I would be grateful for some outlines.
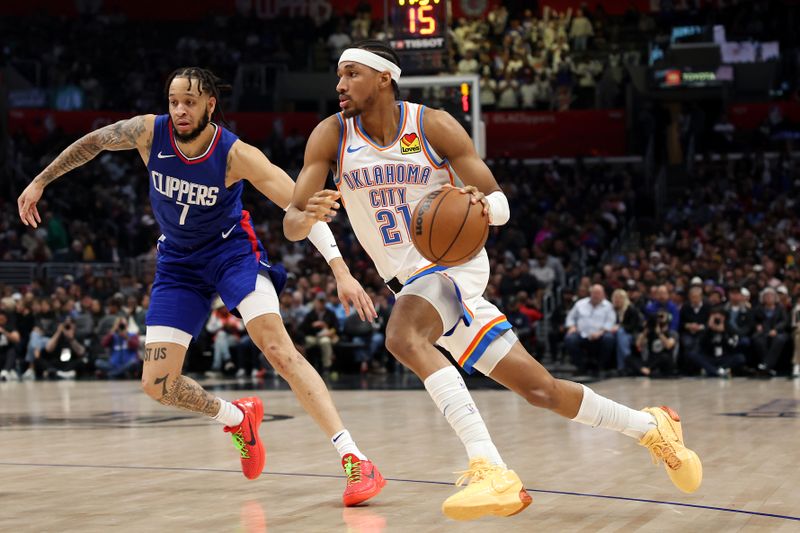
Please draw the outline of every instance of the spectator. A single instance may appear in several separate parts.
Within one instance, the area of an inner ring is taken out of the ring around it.
[[[335,33],[334,31],[328,38],[327,45],[330,51],[330,56],[334,65],[336,65],[342,53],[353,41],[347,31],[347,21],[343,18],[338,20]]]
[[[125,318],[126,316],[122,306],[123,302],[121,294],[116,294],[107,300],[106,307],[106,313],[99,321],[97,327],[96,334],[100,339],[104,338],[107,334],[113,330],[115,325],[118,324],[118,318]]]
[[[128,318],[118,316],[111,329],[103,338],[101,342],[104,347],[109,350],[109,359],[99,358],[95,360],[95,367],[106,373],[111,379],[124,376],[133,377],[133,371],[139,366],[140,362],[138,355],[139,337],[135,330],[136,326],[130,323]]]
[[[80,299],[80,307],[73,317],[76,329],[76,337],[80,342],[91,341],[95,324],[94,321],[91,310],[92,306],[92,297],[87,294]]]
[[[371,349],[371,343],[373,332],[373,327],[369,322],[361,319],[354,309],[347,318],[341,331],[341,336],[336,345],[337,353],[348,348],[352,349],[353,360],[358,364],[360,374],[364,375],[369,371],[373,353]]]
[[[313,306],[301,323],[299,329],[304,336],[304,346],[307,352],[310,348],[319,347],[323,372],[330,372],[334,358],[333,347],[337,339],[337,327],[338,321],[334,313],[326,307],[326,298],[325,293],[319,292],[314,299]]]
[[[620,289],[616,289],[612,294],[612,303],[616,316],[616,322],[612,329],[616,337],[616,347],[617,371],[624,371],[626,368],[626,361],[631,355],[634,340],[642,329],[642,316],[636,307],[630,303],[627,291]]]
[[[9,381],[18,377],[17,370],[17,348],[20,342],[21,338],[19,331],[17,331],[14,315],[4,308],[0,308],[0,365],[0,381]]]
[[[212,311],[206,324],[206,331],[212,336],[213,344],[213,356],[211,368],[206,374],[207,377],[216,378],[224,371],[231,371],[237,367],[231,360],[231,348],[238,350],[240,341],[245,328],[242,320],[231,314],[220,298],[218,296],[214,303]]]
[[[703,361],[700,351],[705,347],[705,340],[706,326],[709,321],[709,309],[703,300],[703,291],[701,287],[693,286],[689,291],[688,301],[682,307],[680,313],[680,325],[681,329],[680,344],[680,349],[684,357],[688,361]]]
[[[678,347],[678,333],[671,329],[670,323],[671,319],[670,314],[664,310],[660,310],[653,316],[648,318],[644,329],[635,342],[639,355],[632,355],[626,361],[627,366],[639,374],[649,377],[653,376],[664,377],[672,376],[674,373]]]
[[[725,308],[727,320],[726,329],[729,333],[737,342],[734,349],[747,357],[752,347],[752,336],[755,327],[753,310],[746,303],[744,292],[748,290],[744,288],[735,288],[729,291],[729,301]]]
[[[755,321],[756,327],[753,342],[758,362],[758,369],[760,377],[771,377],[776,375],[775,368],[779,360],[788,337],[786,331],[788,323],[787,317],[783,308],[777,305],[777,295],[774,289],[768,287],[761,292],[761,305],[755,310]]]
[[[735,335],[730,332],[725,311],[721,306],[710,309],[708,327],[701,350],[697,350],[687,355],[693,364],[698,366],[705,372],[706,376],[730,377],[732,370],[744,365],[745,357],[742,353],[737,351],[738,340]]]
[[[584,357],[584,352],[588,352],[599,372],[609,363],[614,350],[615,338],[612,332],[616,321],[616,316],[612,304],[606,299],[604,288],[599,283],[590,287],[590,296],[577,301],[568,314],[566,320],[567,333],[565,339],[565,348],[577,370],[579,374],[585,373],[587,369],[587,363]]]
[[[526,72],[522,79],[522,82],[520,86],[519,93],[521,101],[521,108],[530,110],[535,109],[537,100],[539,87],[535,81],[533,74],[526,68]]]
[[[49,339],[35,360],[36,369],[45,377],[57,377],[63,379],[76,379],[77,371],[85,365],[82,360],[86,353],[86,348],[75,339],[75,327],[71,317],[66,317],[64,321],[58,324],[54,333]]]
[[[535,347],[531,340],[535,338],[531,322],[528,316],[520,311],[519,300],[515,297],[511,297],[508,301],[505,314],[507,319],[512,325],[517,336],[522,344],[529,353],[535,353]]]
[[[505,299],[521,291],[524,291],[530,294],[536,291],[538,287],[537,281],[529,272],[527,264],[520,263],[515,265],[511,271],[502,279],[499,289],[502,296]]]
[[[35,365],[45,347],[57,328],[57,323],[55,313],[48,299],[40,299],[34,301],[32,305],[32,310],[34,318],[34,326],[31,332],[26,352],[25,360],[27,367],[23,375],[23,379],[34,379],[35,375]]]
[[[528,317],[531,327],[535,327],[536,323],[544,318],[544,314],[540,310],[540,306],[537,300],[541,293],[540,291],[535,292],[536,296],[532,298],[526,291],[519,291],[516,296],[519,306],[519,311]]]
[[[146,309],[139,305],[137,296],[132,295],[127,297],[125,306],[121,310],[128,319],[129,328],[141,337],[146,332]]]
[[[553,265],[549,262],[547,253],[540,246],[535,246],[533,251],[534,257],[529,262],[530,268],[530,272],[542,288],[549,291],[556,285],[556,271]]]
[[[499,82],[497,87],[498,99],[497,105],[498,109],[513,109],[519,106],[518,92],[519,84],[511,72],[507,72],[502,80]]]
[[[578,9],[570,27],[569,36],[572,41],[572,47],[577,52],[584,52],[587,48],[588,39],[593,36],[594,32],[591,22],[584,14],[583,9]]]
[[[333,290],[328,293],[326,307],[333,312],[336,317],[338,322],[337,329],[339,331],[343,330],[345,322],[348,318],[344,306],[338,298],[337,291]]]
[[[488,110],[492,110],[495,108],[497,101],[497,81],[492,78],[489,74],[482,74],[479,84],[480,88],[480,99],[481,107]]]
[[[487,17],[492,33],[497,36],[504,34],[507,22],[509,17],[509,13],[506,7],[502,5],[500,5],[489,12]]]
[[[477,60],[475,55],[475,51],[471,50],[467,50],[464,56],[459,62],[457,68],[457,73],[462,74],[469,74],[478,73],[480,65]]]
[[[372,322],[373,332],[369,348],[373,365],[373,371],[377,373],[386,373],[387,358],[393,363],[397,362],[394,357],[389,358],[385,348],[385,338],[386,326],[393,307],[386,295],[382,292],[376,294],[369,288],[368,295],[374,303],[377,316]]]
[[[666,311],[670,316],[670,329],[677,333],[679,330],[679,309],[671,300],[670,290],[666,285],[662,284],[655,287],[654,292],[654,299],[649,302],[645,309],[645,314],[648,319],[655,317],[656,313],[661,310]]]
[[[721,287],[713,287],[711,291],[707,296],[707,305],[708,309],[714,308],[723,304],[725,293],[724,289]]]

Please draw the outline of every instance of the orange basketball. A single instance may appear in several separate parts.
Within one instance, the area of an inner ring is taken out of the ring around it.
[[[423,198],[417,205],[412,216],[412,241],[423,257],[436,264],[446,266],[457,266],[470,260],[481,250],[487,240],[489,228],[488,217],[483,215],[483,206],[480,202],[471,204],[471,195],[461,193],[457,188],[434,191]]]

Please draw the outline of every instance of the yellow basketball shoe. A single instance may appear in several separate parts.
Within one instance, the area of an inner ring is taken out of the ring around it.
[[[680,418],[676,412],[668,407],[662,406],[657,408],[653,407],[642,409],[656,419],[657,426],[646,433],[638,443],[649,449],[654,464],[658,464],[659,460],[663,460],[666,472],[673,483],[678,489],[686,493],[694,493],[702,483],[702,464],[697,454],[685,446],[681,427]]]
[[[450,497],[442,504],[442,511],[449,518],[456,520],[473,520],[486,515],[504,516],[511,516],[524,510],[532,501],[531,496],[526,492],[520,479],[515,472],[504,467],[492,464],[483,458],[475,458],[470,461],[469,470],[463,472],[455,485],[460,486],[469,481],[468,485],[463,489]]]

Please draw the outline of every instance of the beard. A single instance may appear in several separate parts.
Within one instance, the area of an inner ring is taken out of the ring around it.
[[[175,138],[184,143],[188,143],[198,138],[201,133],[207,127],[210,122],[210,113],[206,112],[200,122],[198,126],[194,129],[184,134],[179,133],[175,127],[173,122],[172,126]]]
[[[361,114],[361,109],[357,108],[351,104],[350,108],[347,109],[343,111],[343,114],[344,118],[352,118],[356,117]]]

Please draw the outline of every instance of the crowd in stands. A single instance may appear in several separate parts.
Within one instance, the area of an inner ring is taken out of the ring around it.
[[[652,209],[639,165],[566,163],[531,166],[512,161],[497,162],[491,168],[510,200],[512,219],[505,227],[492,229],[487,245],[493,272],[485,295],[506,311],[524,344],[539,357],[574,364],[576,372],[658,375],[694,374],[702,369],[707,375],[754,374],[769,376],[788,370],[798,328],[800,285],[796,262],[800,228],[795,202],[800,176],[793,158],[755,156],[701,163],[691,184],[677,194],[662,219],[647,218]],[[134,180],[104,187],[106,196],[120,195],[124,218],[103,219],[103,214],[78,203],[82,197],[73,181],[105,173],[88,165],[54,184],[40,208],[45,223],[37,230],[19,225],[10,209],[4,209],[0,245],[3,261],[24,259],[85,262],[76,276],[37,280],[27,287],[3,287],[1,345],[7,354],[4,368],[28,375],[129,375],[136,372],[152,275],[149,271],[119,275],[94,270],[93,259],[145,264],[152,256],[156,236],[143,190],[134,197],[121,196],[123,190],[137,191]],[[254,215],[255,229],[273,260],[283,262],[291,274],[281,300],[281,314],[296,344],[324,371],[383,372],[394,367],[383,346],[383,331],[394,299],[354,238],[345,218],[331,223],[346,258],[375,303],[381,319],[373,327],[345,314],[332,277],[319,254],[305,243],[290,243],[282,237],[281,211],[250,191],[246,196],[247,207]],[[243,375],[268,372],[238,320],[218,301],[194,350],[209,355],[204,370]],[[144,235],[140,244],[121,240],[112,255],[107,249],[109,226],[119,234]],[[85,253],[69,255],[69,251],[78,240]],[[35,242],[40,255],[27,256],[29,242]],[[126,227],[115,227],[114,220],[125,220]],[[72,192],[59,195],[59,186]]]
[[[235,82],[239,65],[269,64],[286,70],[332,71],[341,51],[355,41],[370,38],[384,39],[389,36],[379,16],[365,2],[353,13],[320,21],[298,17],[269,19],[241,15],[209,17],[196,24],[184,24],[176,34],[173,21],[132,20],[122,15],[87,14],[77,18],[31,17],[23,19],[7,16],[0,24],[4,40],[0,62],[11,65],[36,86],[47,89],[46,106],[61,109],[97,109],[151,112],[161,104],[161,94],[155,90],[177,65],[206,65],[228,81]],[[480,74],[482,104],[488,109],[521,109],[621,108],[628,76],[626,65],[646,65],[650,42],[667,43],[673,25],[724,25],[730,40],[779,40],[788,57],[798,44],[787,8],[782,2],[736,2],[716,8],[705,2],[687,2],[673,8],[672,2],[660,2],[660,9],[652,13],[630,9],[623,15],[608,15],[601,4],[558,12],[543,2],[539,10],[523,3],[501,3],[484,17],[454,20],[448,38],[450,71]],[[781,74],[794,91],[797,87],[796,69],[788,64]],[[147,68],[128,69],[120,78],[116,65],[147,65]],[[115,50],[115,62],[107,61],[107,50]],[[308,28],[313,28],[314,39],[308,39]]]
[[[493,272],[485,295],[504,309],[523,343],[539,358],[572,364],[575,372],[656,376],[703,373],[710,376],[800,374],[800,306],[797,249],[800,233],[796,202],[800,173],[793,158],[750,154],[739,160],[702,161],[691,167],[691,180],[669,194],[670,200],[664,216],[654,219],[652,189],[640,165],[575,162],[530,166],[514,160],[493,161],[492,170],[510,200],[512,219],[505,227],[492,229],[487,245]],[[74,138],[55,130],[35,145],[22,134],[9,139],[0,172],[0,262],[78,263],[74,274],[40,278],[22,286],[0,285],[0,361],[3,379],[23,377],[134,376],[139,370],[155,245],[159,231],[148,202],[148,184],[135,151],[105,153],[51,185],[39,206],[43,224],[37,230],[20,225],[14,200],[27,183]],[[328,70],[343,47],[360,38],[386,36],[367,8],[352,17],[323,23],[313,43],[305,37],[303,19],[268,21],[236,16],[188,26],[177,37],[169,22],[138,22],[110,16],[58,20],[41,16],[22,24],[9,17],[0,21],[4,39],[2,61],[27,74],[35,63],[39,86],[51,88],[51,106],[153,112],[162,109],[161,81],[178,64],[205,64],[232,81],[238,64],[269,59],[296,70]],[[641,62],[642,37],[658,31],[658,18],[684,16],[666,11],[656,15],[632,12],[620,18],[584,9],[560,13],[499,7],[484,20],[458,20],[450,30],[454,70],[480,74],[485,107],[555,109],[618,105],[626,63]],[[397,369],[383,347],[384,328],[394,300],[341,216],[332,225],[346,259],[376,304],[380,319],[372,326],[346,315],[337,297],[335,283],[321,257],[307,243],[290,243],[282,237],[282,212],[248,187],[243,201],[272,260],[284,263],[291,276],[281,299],[281,314],[295,343],[323,371],[385,372]],[[217,301],[188,361],[199,371],[245,376],[269,372],[238,318]],[[723,22],[732,38],[748,35],[789,40],[771,2],[752,2],[693,14],[708,22]],[[261,146],[273,162],[295,176],[302,159],[304,138],[275,136]],[[149,65],[117,77],[119,65]],[[107,60],[109,48],[118,53],[113,63]]]

